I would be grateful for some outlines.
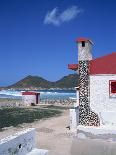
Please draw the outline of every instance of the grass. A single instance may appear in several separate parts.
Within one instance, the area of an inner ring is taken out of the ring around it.
[[[7,98],[9,99],[5,98],[0,98],[0,102],[9,102],[7,101],[12,102],[10,101],[14,102],[21,101],[21,99],[15,99]]]
[[[45,106],[45,108],[55,109],[60,110],[67,110],[71,108],[71,106],[59,106],[51,105],[47,105],[49,106]]]
[[[23,123],[31,123],[35,121],[35,120],[44,119],[42,118],[47,118],[55,116],[59,114],[61,114],[61,110],[46,108],[36,108],[31,107],[29,108],[1,108],[0,111],[0,129],[1,131],[4,127],[8,127],[13,126],[15,127]]]

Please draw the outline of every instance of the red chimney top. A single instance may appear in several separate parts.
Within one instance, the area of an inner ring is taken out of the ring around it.
[[[78,38],[77,40],[76,38],[76,43],[81,42],[88,42],[89,41],[92,45],[93,43],[90,39],[86,38]]]

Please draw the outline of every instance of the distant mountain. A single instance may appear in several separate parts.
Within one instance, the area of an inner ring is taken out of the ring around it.
[[[37,76],[32,76],[30,75],[21,80],[16,83],[12,85],[7,87],[8,88],[13,88],[17,89],[22,88],[48,88],[46,89],[53,88],[72,88],[78,85],[78,75],[76,74],[70,74],[67,76],[65,76],[59,80],[55,82],[52,82],[48,81],[41,77]]]
[[[26,88],[35,87],[48,88],[52,87],[52,82],[50,82],[42,78],[37,76],[32,76],[30,75],[28,76],[14,84],[8,87],[17,88]]]
[[[72,88],[78,86],[78,75],[76,74],[70,74],[67,76],[65,76],[59,80],[55,82],[55,87],[62,88]]]

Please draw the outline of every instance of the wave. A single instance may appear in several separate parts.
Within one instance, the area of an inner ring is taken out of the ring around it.
[[[69,99],[76,100],[78,98],[74,97],[69,97]]]
[[[8,95],[13,96],[22,96],[22,92],[16,91],[5,90],[1,90],[3,91],[0,91],[0,95],[7,95],[10,96]]]
[[[40,92],[40,98],[43,99],[62,99],[67,98],[67,99],[71,97],[73,98],[77,95],[76,94],[75,92],[63,91],[50,91],[48,90],[44,91],[40,90],[42,91],[38,91],[36,92]],[[20,91],[10,90],[4,90],[0,91],[0,98],[21,98],[22,95],[23,94],[21,93],[25,91]]]

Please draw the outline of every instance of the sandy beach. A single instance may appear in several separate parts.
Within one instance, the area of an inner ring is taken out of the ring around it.
[[[63,110],[63,113],[59,116],[54,117],[40,120],[32,123],[26,123],[19,126],[21,127],[11,127],[7,128],[2,132],[0,132],[0,139],[6,137],[19,131],[23,130],[27,128],[35,128],[36,130],[36,147],[39,148],[46,149],[50,150],[49,155],[116,155],[116,142],[106,141],[94,139],[78,139],[75,134],[76,133],[73,133],[66,127],[69,126],[69,110]]]

